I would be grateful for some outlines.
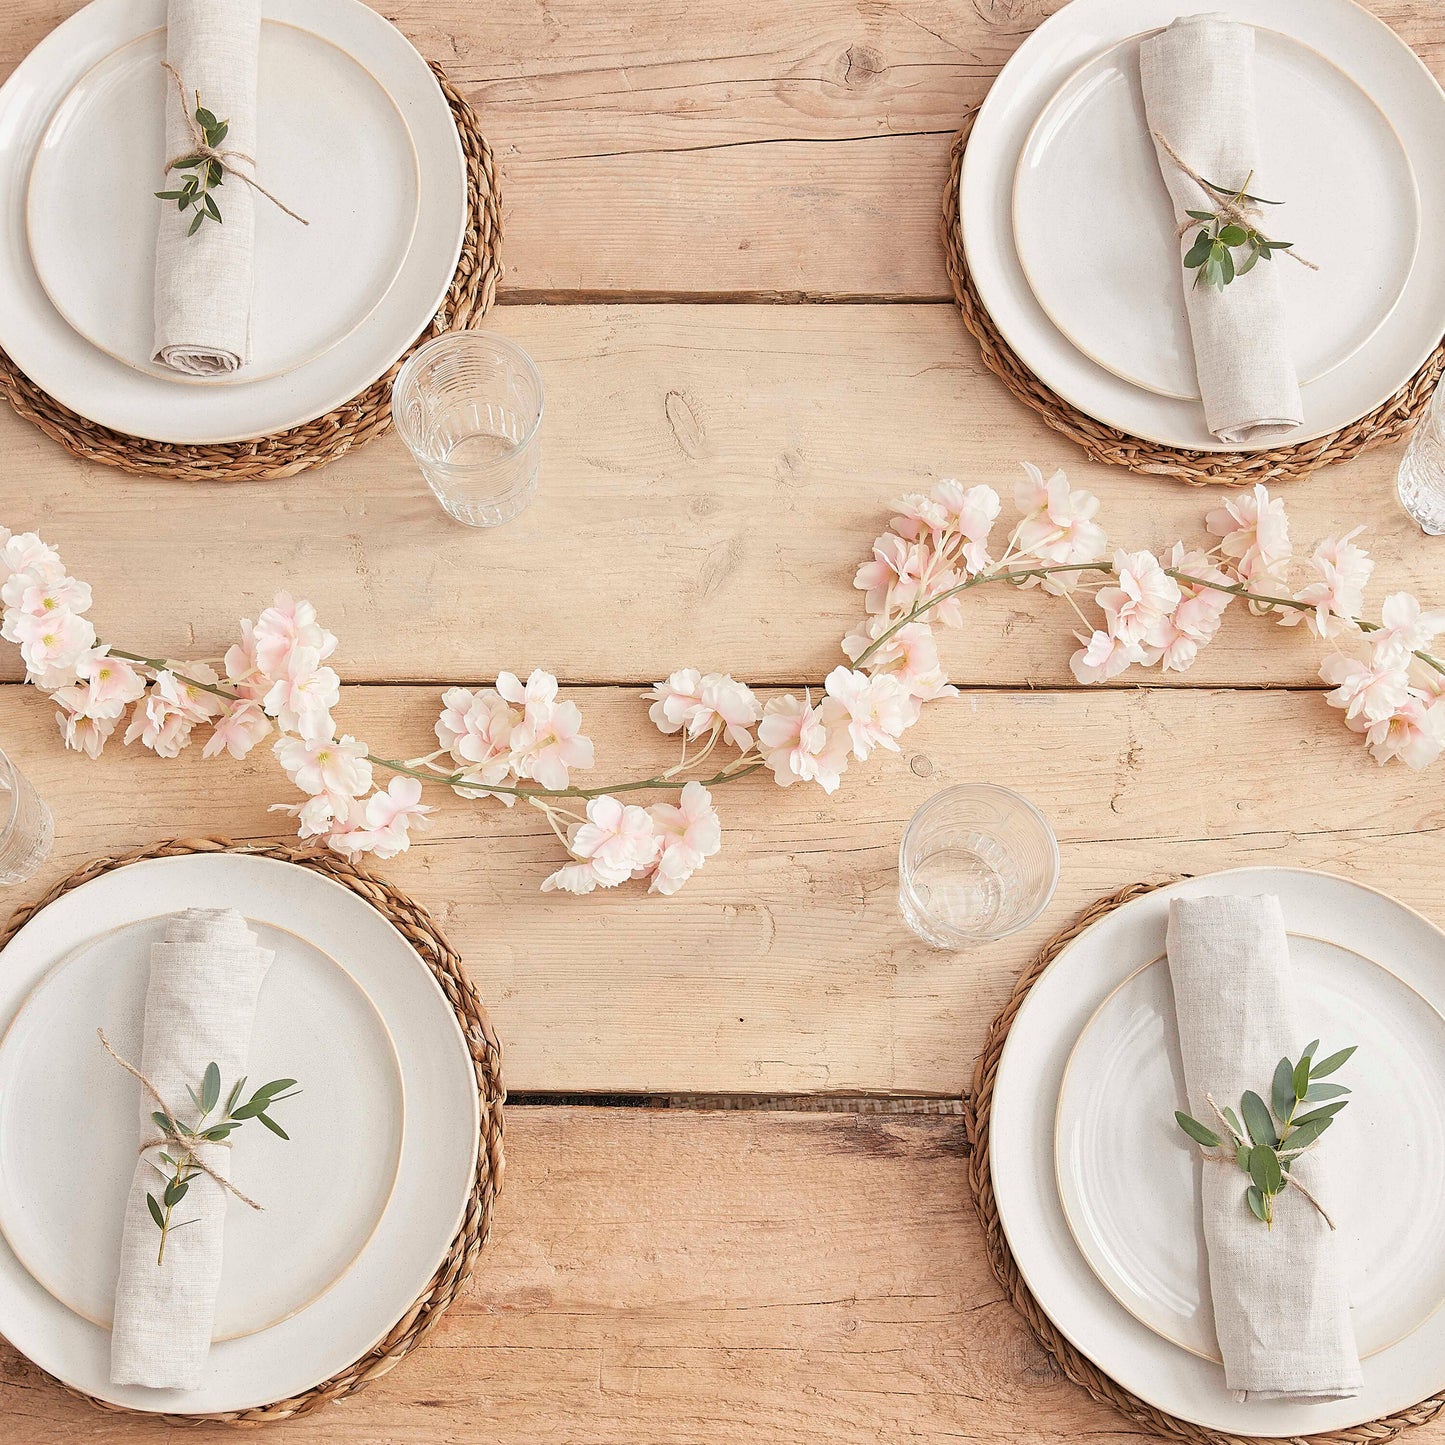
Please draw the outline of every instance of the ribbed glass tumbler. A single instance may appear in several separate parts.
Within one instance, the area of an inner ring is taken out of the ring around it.
[[[20,884],[36,872],[49,856],[53,841],[53,821],[49,810],[28,780],[0,750],[0,885]]]
[[[540,452],[538,436],[544,401],[542,380],[531,358],[517,345],[491,332],[463,331],[441,335],[419,348],[402,367],[392,389],[392,414],[395,426],[418,463],[434,495],[452,518],[475,527],[497,526],[512,519],[528,504],[537,489]]]
[[[899,854],[899,905],[905,922],[923,941],[942,949],[960,949],[1013,934],[1038,917],[1053,896],[1059,873],[1059,850],[1053,831],[1040,811],[1019,794],[996,785],[959,785],[937,793],[918,809],[904,833]]]

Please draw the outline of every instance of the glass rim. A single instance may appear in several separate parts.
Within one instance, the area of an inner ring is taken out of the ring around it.
[[[405,444],[416,455],[414,439],[404,420],[399,399],[422,365],[434,352],[459,346],[467,347],[480,343],[492,348],[516,364],[529,378],[538,392],[536,413],[511,452],[488,463],[456,464],[430,458],[425,459],[425,467],[441,472],[464,473],[471,475],[486,475],[512,464],[516,456],[532,444],[538,433],[546,406],[546,390],[539,371],[533,359],[520,345],[497,333],[480,328],[446,332],[421,345],[403,363],[392,385],[391,414],[393,424]]]
[[[1061,874],[1061,854],[1057,836],[1046,815],[1030,799],[1013,789],[990,783],[960,783],[941,789],[923,802],[912,815],[900,839],[898,856],[899,885],[913,906],[944,934],[964,943],[997,941],[1021,930],[1037,919],[1052,901]],[[1040,828],[1048,844],[1049,875],[1038,902],[1022,916],[1003,930],[965,931],[939,917],[919,896],[913,884],[912,871],[907,862],[907,848],[917,828],[938,806],[968,796],[990,796],[1015,805]]]

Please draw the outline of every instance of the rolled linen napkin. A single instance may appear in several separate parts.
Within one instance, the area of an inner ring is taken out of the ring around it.
[[[1303,1196],[1287,1189],[1277,1200],[1272,1230],[1256,1220],[1243,1202],[1248,1182],[1236,1167],[1205,1163],[1202,1181],[1203,1223],[1216,1328],[1229,1388],[1242,1398],[1337,1399],[1358,1394],[1362,1379],[1337,1236]],[[1279,1058],[1296,1058],[1309,1040],[1300,1037],[1291,1002],[1293,977],[1283,916],[1277,897],[1204,896],[1172,900],[1166,945],[1191,1114],[1213,1128],[1216,1116],[1206,1096],[1237,1111],[1240,1095],[1251,1089],[1266,1096]],[[1297,1159],[1291,1170],[1327,1206],[1330,1190],[1328,1150]]]
[[[125,1212],[111,1349],[111,1382],[182,1390],[199,1385],[210,1345],[222,1259],[222,1239],[228,1194],[204,1174],[193,1182],[183,1202],[184,1218],[199,1221],[167,1233],[163,1263],[157,1264],[159,1234],[145,1197],[165,1182],[152,1162],[166,1146],[152,1145],[138,1160]],[[217,1062],[225,1090],[244,1075],[258,993],[274,955],[262,946],[235,909],[189,909],[169,919],[164,940],[153,945],[145,1012],[141,1071],[182,1123],[194,1119],[186,1086],[198,1090],[207,1064]],[[230,1149],[224,1144],[205,1144],[193,1151],[204,1164],[224,1178],[230,1178]],[[154,1101],[144,1089],[139,1100],[141,1143],[157,1138]]]
[[[154,361],[189,376],[208,377],[230,374],[250,360],[256,193],[237,176],[226,175],[218,199],[224,222],[204,221],[194,235],[187,235],[195,211],[180,211],[174,202],[161,202],[156,256]],[[256,149],[256,100],[260,27],[259,0],[168,0],[167,61],[181,80],[160,69],[156,83],[166,88],[165,154],[157,167],[189,154],[195,143],[186,117],[196,109],[196,98],[219,119],[230,122],[223,148],[240,153],[226,157],[230,167],[253,174]],[[175,189],[185,172],[171,170],[156,190]],[[184,86],[188,109],[182,109],[180,86]]]
[[[1214,15],[1184,16],[1140,44],[1140,70],[1146,114],[1166,186],[1181,222],[1189,209],[1215,210],[1218,201],[1182,170],[1157,139],[1164,136],[1181,159],[1198,174],[1219,186],[1241,186],[1257,165],[1260,152],[1256,124],[1254,78],[1254,30],[1249,26]],[[1191,226],[1180,239],[1180,270],[1206,424],[1213,437],[1229,445],[1261,445],[1288,435],[1304,421],[1303,405],[1294,361],[1289,347],[1276,261],[1262,261],[1220,291],[1193,283],[1193,273],[1184,271],[1182,259],[1198,229]],[[1271,194],[1252,182],[1250,188],[1256,194]]]

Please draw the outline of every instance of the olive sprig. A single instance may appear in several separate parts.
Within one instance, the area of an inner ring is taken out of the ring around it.
[[[161,1233],[156,1263],[162,1265],[166,1241],[171,1232],[199,1221],[192,1219],[173,1223],[173,1211],[186,1195],[191,1183],[205,1171],[197,1164],[193,1150],[204,1143],[222,1143],[242,1124],[254,1118],[284,1141],[290,1137],[267,1111],[276,1103],[300,1093],[295,1079],[275,1080],[254,1091],[243,1103],[241,1098],[247,1079],[243,1075],[230,1090],[223,1111],[212,1120],[220,1101],[222,1082],[218,1065],[213,1060],[204,1071],[199,1094],[189,1084],[186,1089],[199,1114],[194,1123],[186,1124],[163,1111],[153,1111],[151,1118],[168,1143],[154,1166],[167,1182],[159,1197],[148,1191],[146,1198],[150,1216]]]
[[[1243,1200],[1254,1217],[1272,1229],[1276,1200],[1292,1183],[1333,1229],[1333,1221],[1303,1183],[1291,1176],[1293,1162],[1316,1144],[1348,1102],[1349,1087],[1335,1082],[1320,1082],[1336,1072],[1357,1050],[1351,1045],[1315,1063],[1319,1040],[1310,1043],[1297,1062],[1282,1057],[1274,1069],[1269,1106],[1254,1090],[1243,1093],[1239,1112],[1219,1107],[1206,1095],[1228,1134],[1227,1139],[1181,1110],[1174,1113],[1180,1129],[1206,1152],[1205,1158],[1226,1163],[1232,1161],[1251,1179]],[[1300,1112],[1305,1104],[1320,1106]]]
[[[193,235],[207,219],[222,225],[222,217],[213,192],[222,186],[224,168],[219,158],[198,153],[180,157],[170,168],[189,173],[178,188],[154,192],[155,197],[166,201],[175,201],[180,211],[194,210],[195,214],[187,231],[188,236]],[[228,133],[229,122],[217,119],[211,111],[203,106],[197,92],[194,118],[206,146],[211,151],[218,150]]]

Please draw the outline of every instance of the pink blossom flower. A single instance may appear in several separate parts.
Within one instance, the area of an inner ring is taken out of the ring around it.
[[[338,639],[320,626],[314,606],[308,602],[295,600],[288,592],[277,593],[274,603],[260,614],[253,627],[255,661],[262,671],[272,682],[291,675],[290,658],[294,649],[303,648],[315,654],[315,663],[324,662],[335,650]]]
[[[576,860],[589,863],[602,886],[614,886],[650,869],[657,859],[663,845],[647,810],[637,805],[625,805],[611,795],[589,800],[586,811],[588,821],[570,829],[568,845]]]
[[[1281,609],[1281,625],[1293,626],[1308,618],[1311,629],[1322,638],[1329,638],[1353,627],[1364,604],[1364,589],[1376,565],[1364,549],[1354,544],[1353,539],[1365,529],[1361,526],[1338,538],[1328,539],[1317,546],[1309,562],[1316,578],[1294,594],[1294,599],[1314,609],[1313,613],[1287,608]]]
[[[360,796],[372,787],[372,765],[367,757],[367,745],[347,735],[337,739],[310,739],[284,734],[273,745],[274,754],[295,785],[308,795],[327,794],[335,798]]]
[[[7,580],[14,573],[29,572],[38,577],[62,575],[64,570],[56,551],[44,542],[33,532],[17,534],[0,527],[0,575]]]
[[[35,615],[11,612],[7,614],[7,638],[18,643],[30,680],[43,690],[49,691],[75,681],[75,667],[81,656],[95,647],[96,637],[93,626],[82,616],[63,610]]]
[[[744,752],[752,745],[751,727],[762,718],[762,707],[751,688],[727,674],[710,673],[702,679],[701,701],[712,716],[709,726],[714,729],[721,727],[728,741]]]
[[[227,678],[239,695],[249,701],[261,701],[270,689],[271,681],[260,668],[256,658],[256,646],[253,622],[244,618],[240,623],[241,641],[229,647],[222,661]]]
[[[648,716],[663,734],[672,735],[686,727],[689,736],[694,737],[706,729],[705,718],[709,710],[702,700],[702,676],[696,668],[683,668],[675,671],[666,679],[643,694],[644,699],[654,700]]]
[[[1272,499],[1263,484],[1257,484],[1251,491],[1232,495],[1205,516],[1209,533],[1219,538],[1222,555],[1232,561],[1240,580],[1257,584],[1271,583],[1278,585],[1281,571],[1292,555],[1284,499]]]
[[[218,715],[222,705],[216,697],[181,680],[171,667],[159,671],[146,694],[136,704],[123,741],[127,744],[137,740],[163,757],[175,757],[189,742],[194,727]],[[214,683],[218,680],[213,670],[202,663],[186,664],[188,675],[200,682]]]
[[[144,676],[127,661],[110,655],[108,647],[101,645],[82,655],[75,665],[75,674],[83,691],[84,701],[81,711],[94,718],[106,717],[117,718],[131,704],[143,695],[147,685]]]
[[[600,886],[611,887],[617,884],[605,881],[590,861],[580,862],[575,861],[564,865],[546,878],[541,885],[541,891],[565,891],[578,895],[588,894]]]
[[[315,648],[297,644],[281,657],[281,671],[272,675],[274,679],[262,702],[265,712],[275,718],[282,731],[296,733],[306,739],[323,739],[331,737],[336,729],[330,710],[339,702],[340,680],[333,668],[321,664],[321,655]]]
[[[1428,650],[1433,641],[1445,631],[1445,611],[1423,611],[1418,600],[1411,593],[1397,592],[1386,597],[1381,609],[1381,627],[1372,635],[1377,658],[1389,657],[1405,666],[1414,650]]]
[[[557,678],[540,670],[533,670],[524,687],[513,673],[502,672],[497,679],[497,690],[506,701],[523,706],[523,719],[510,738],[517,776],[533,779],[549,790],[559,790],[568,787],[571,768],[587,769],[594,764],[594,748],[591,740],[580,734],[581,714],[573,702],[557,702]]]
[[[385,861],[410,847],[410,831],[430,826],[427,816],[435,809],[420,802],[422,789],[420,780],[400,775],[392,778],[386,790],[379,790],[364,800],[358,799],[348,808],[341,827],[331,829],[327,841],[334,850],[351,858],[367,852]]]
[[[224,750],[237,760],[244,758],[271,730],[271,724],[256,702],[238,698],[214,723],[212,734],[203,747],[202,754],[203,758],[212,758]]]
[[[854,587],[865,592],[865,606],[868,612],[877,614],[884,613],[895,607],[904,608],[911,606],[918,596],[920,582],[930,554],[921,544],[908,542],[891,531],[876,538],[871,560],[861,565],[855,574]]]
[[[119,723],[120,713],[97,714],[87,710],[87,689],[79,685],[68,685],[57,690],[51,695],[58,706],[55,716],[67,748],[83,752],[93,760],[99,756],[106,741]]]
[[[1108,633],[1131,645],[1160,652],[1171,640],[1170,619],[1182,600],[1180,588],[1151,553],[1143,550],[1131,554],[1119,549],[1114,556],[1115,585],[1101,588],[1095,597],[1108,619]]]
[[[1065,472],[1058,470],[1046,481],[1038,467],[1025,461],[1026,479],[1015,487],[1015,501],[1024,516],[1014,531],[1013,544],[1023,561],[1034,560],[1044,565],[1057,566],[1094,562],[1103,558],[1108,547],[1105,530],[1093,520],[1101,506],[1097,497],[1085,490],[1071,490]],[[1068,591],[1076,584],[1079,574],[1065,572],[1042,580],[1045,590],[1056,592]]]
[[[1070,660],[1071,671],[1080,684],[1087,685],[1108,681],[1124,672],[1130,664],[1145,660],[1139,647],[1109,632],[1095,630],[1088,638],[1080,637],[1085,646],[1073,654]]]
[[[1350,721],[1349,726],[1358,731],[1364,729],[1367,748],[1380,766],[1397,757],[1413,770],[1422,769],[1437,759],[1445,747],[1445,699],[1430,696],[1412,688],[1403,703],[1389,716],[1367,724],[1361,719]]]
[[[947,529],[963,539],[959,554],[969,575],[975,575],[983,571],[990,562],[987,544],[991,530],[1001,511],[1001,504],[997,492],[991,487],[980,484],[966,489],[954,479],[945,479],[933,489],[933,498],[945,509]]]
[[[520,717],[494,689],[485,688],[474,691],[455,686],[442,694],[443,709],[435,725],[436,738],[469,780],[469,784],[454,786],[453,790],[462,797],[497,797],[508,807],[516,800],[509,794],[489,793],[488,788],[501,785],[512,773],[511,737]]]
[[[1166,639],[1162,643],[1161,668],[1165,671],[1183,671],[1193,664],[1200,648],[1211,642],[1218,632],[1224,612],[1234,600],[1234,594],[1209,586],[1210,582],[1227,585],[1231,579],[1200,552],[1186,553],[1182,543],[1176,541],[1169,557],[1169,567],[1187,578],[1196,578],[1199,582],[1175,579],[1181,591],[1181,600],[1169,620]]]
[[[268,811],[285,813],[299,820],[298,836],[303,839],[325,836],[340,822],[342,826],[347,826],[354,806],[360,800],[322,793],[309,797],[299,804],[271,804]]]
[[[0,588],[0,599],[6,607],[23,613],[37,616],[60,611],[84,613],[93,605],[90,585],[62,573],[58,567],[28,569],[12,574]]]
[[[723,732],[734,746],[745,751],[752,743],[751,727],[762,715],[761,706],[750,688],[726,674],[712,673],[702,676],[695,668],[678,669],[642,696],[654,700],[648,715],[663,734],[672,735],[685,728],[688,738],[696,738],[704,734]]]
[[[917,721],[921,711],[921,705],[895,674],[882,673],[871,676],[839,665],[826,679],[825,687],[828,696],[837,700],[846,711],[848,731],[855,759],[864,760],[875,746],[899,752],[898,737]]]
[[[768,699],[758,730],[758,747],[780,786],[788,787],[796,781],[816,781],[829,794],[836,790],[847,765],[850,740],[847,709],[833,697],[826,698],[815,708],[807,696],[803,701],[788,695]]]
[[[910,623],[898,630],[883,652],[892,654],[892,661],[887,668],[913,697],[921,702],[934,700],[944,696],[957,696],[957,689],[949,683],[940,663],[935,638],[931,628],[926,623]]]
[[[1403,707],[1410,693],[1408,672],[1388,658],[1367,663],[1343,653],[1334,653],[1323,658],[1319,675],[1334,689],[1325,695],[1328,703],[1345,711],[1346,721],[1353,722],[1361,719],[1370,724],[1387,721]]]
[[[674,894],[721,846],[720,822],[708,791],[698,781],[690,781],[683,787],[678,805],[663,803],[654,805],[649,811],[661,849],[652,873],[649,891],[667,895]]]

